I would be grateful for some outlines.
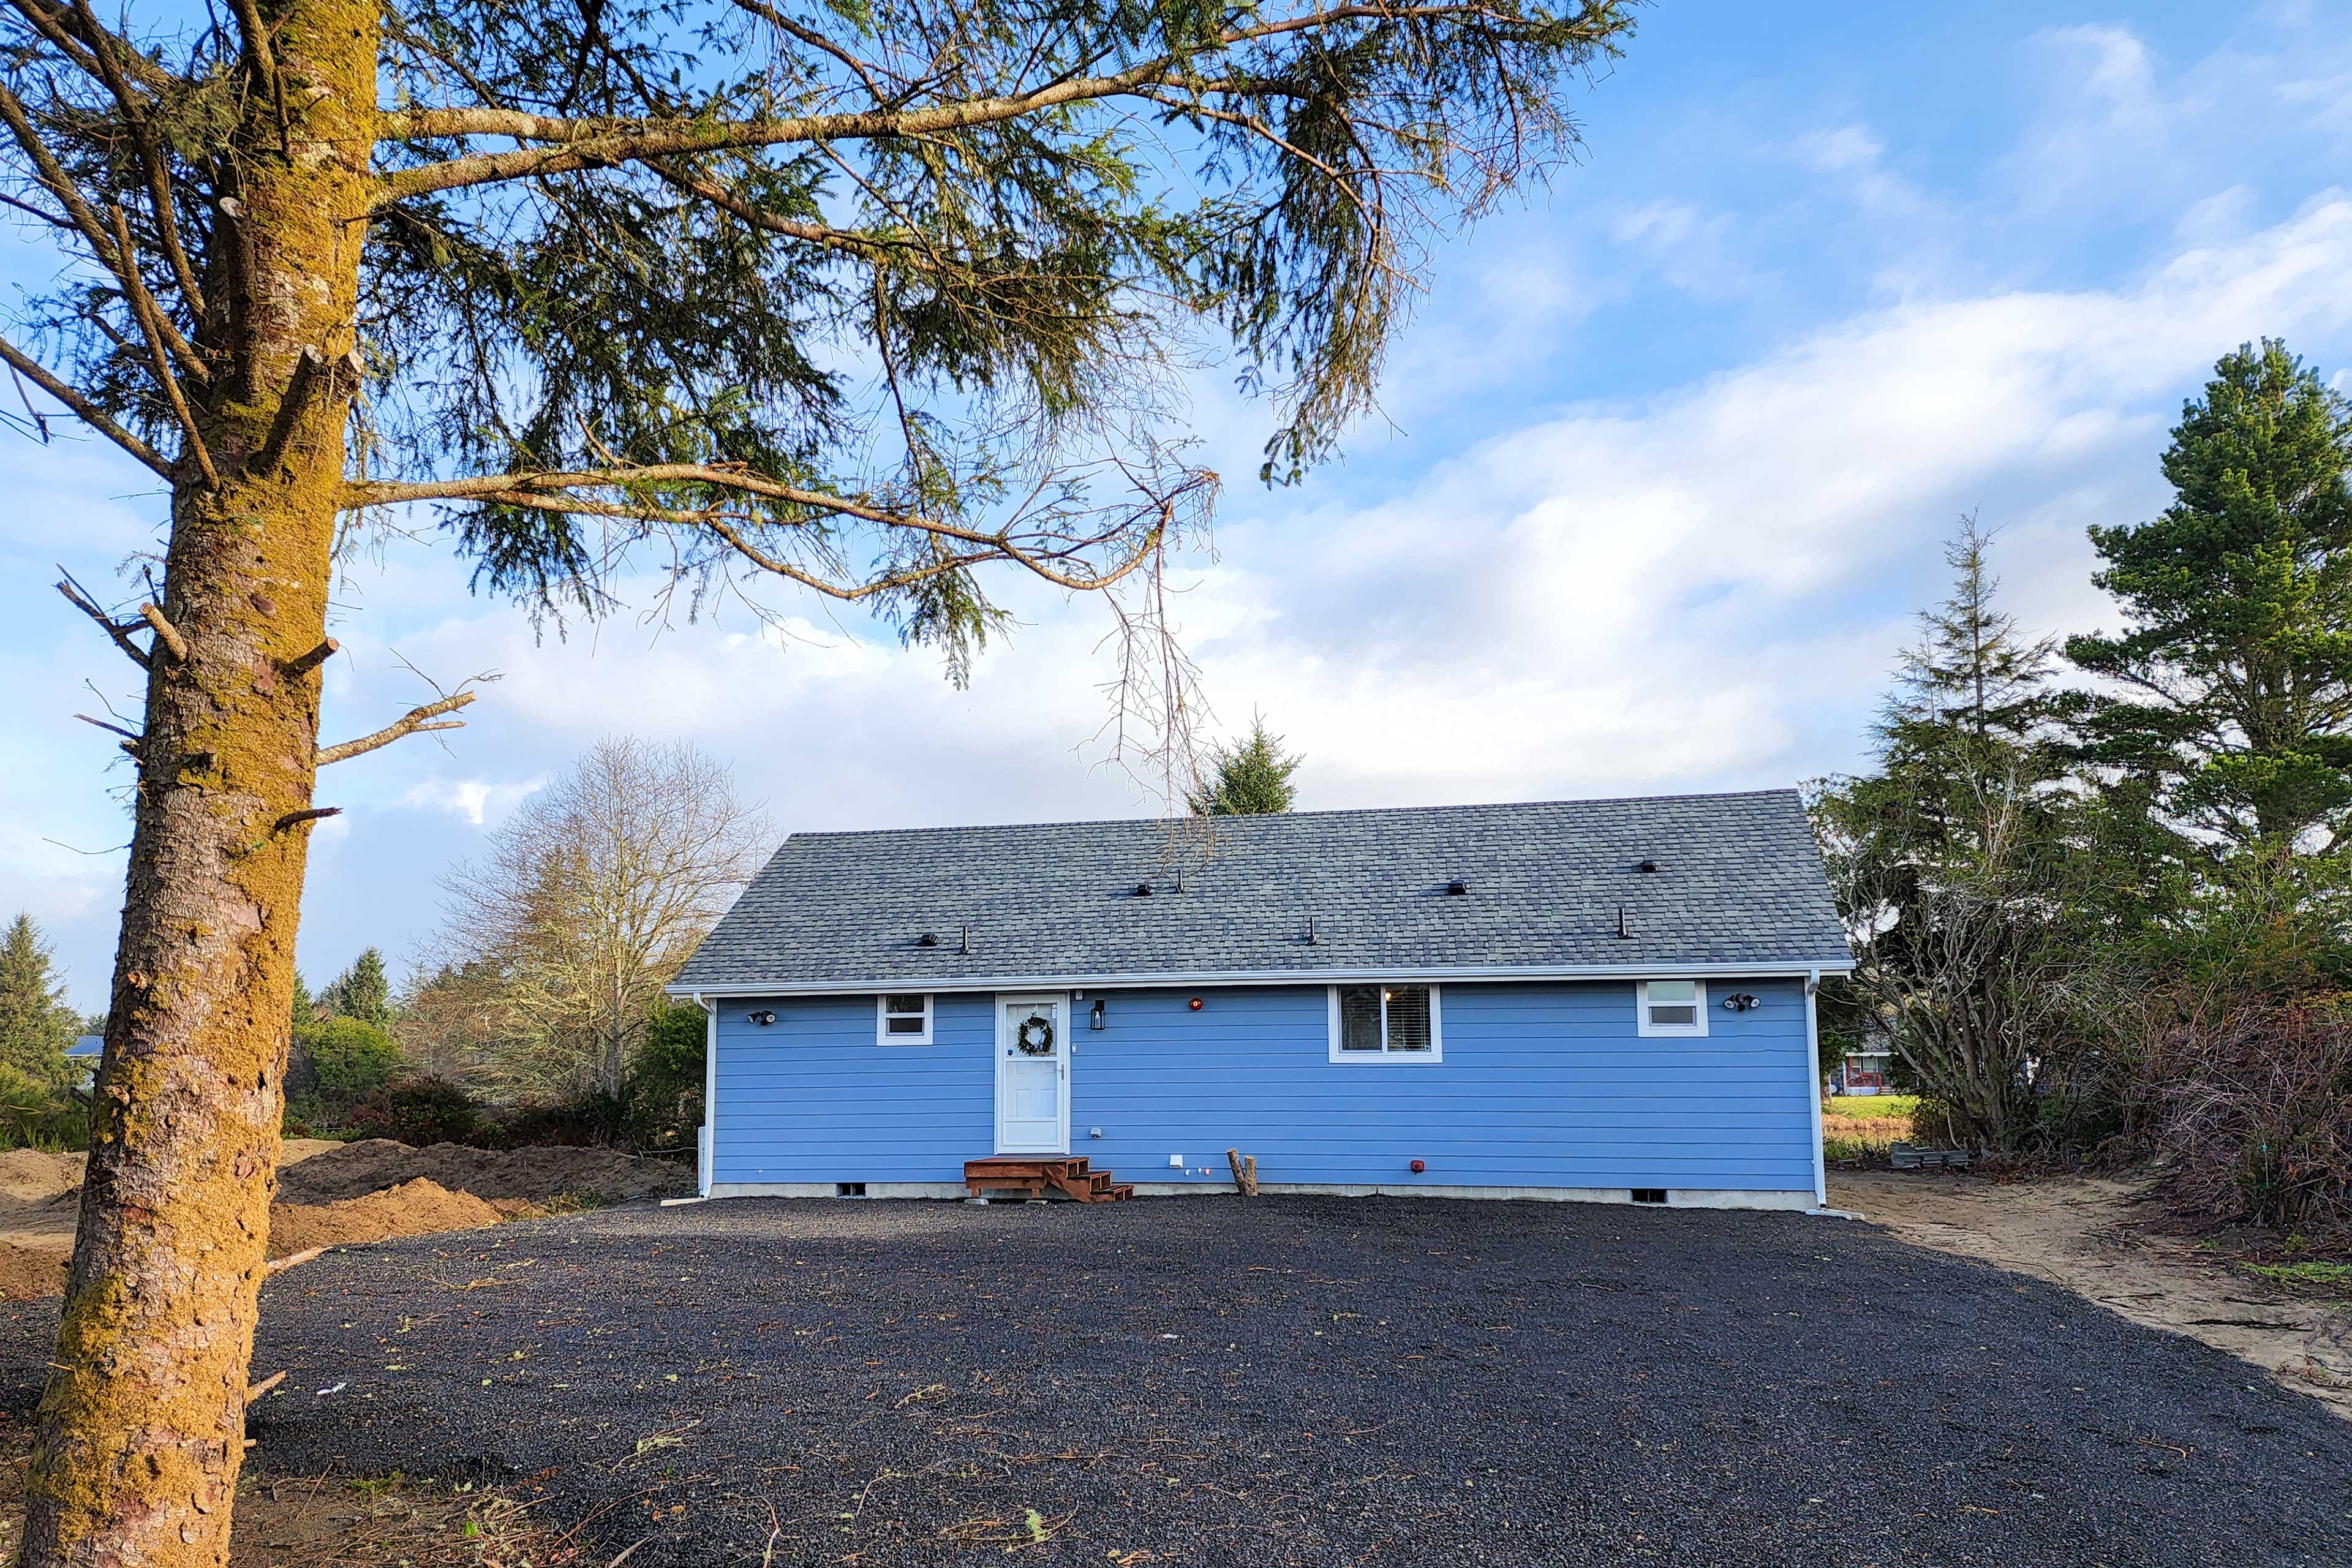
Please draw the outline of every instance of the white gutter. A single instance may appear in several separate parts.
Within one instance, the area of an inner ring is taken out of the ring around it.
[[[1806,1070],[1807,1098],[1811,1111],[1816,1201],[1818,1206],[1827,1207],[1826,1170],[1816,997],[1822,972],[1817,968],[1809,973],[1804,989],[1806,1018]]]
[[[1612,964],[1450,966],[1443,968],[1384,966],[1299,970],[1227,971],[1083,974],[1059,973],[961,976],[898,976],[823,981],[779,980],[667,988],[671,994],[710,997],[858,994],[918,988],[930,992],[1235,986],[1269,984],[1325,984],[1355,982],[1446,982],[1729,977],[1807,979],[1809,995],[1823,973],[1851,973],[1852,962],[1798,964],[1762,963],[1679,963],[1669,962]]]
[[[711,1191],[716,1121],[716,1089],[718,1047],[717,1006],[698,990],[688,993],[693,1004],[706,1011],[706,1060],[705,1116],[698,1139],[698,1180],[699,1194],[707,1198]]]

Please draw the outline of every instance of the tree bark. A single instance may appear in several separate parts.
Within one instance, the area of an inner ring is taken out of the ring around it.
[[[279,1137],[299,906],[311,822],[287,820],[312,806],[320,674],[299,659],[321,642],[350,388],[307,400],[268,472],[256,464],[306,346],[331,357],[352,348],[362,226],[373,131],[378,16],[370,5],[285,0],[260,7],[273,47],[248,51],[248,70],[283,74],[249,84],[236,174],[207,257],[205,350],[215,374],[194,415],[221,480],[210,485],[184,456],[175,476],[163,610],[188,653],[152,659],[122,927],[76,1242],[58,1338],[29,1466],[23,1563],[30,1567],[225,1564]]]

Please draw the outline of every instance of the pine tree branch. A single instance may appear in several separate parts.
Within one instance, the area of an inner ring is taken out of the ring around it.
[[[75,10],[89,35],[99,41],[92,53],[99,73],[117,102],[146,179],[157,237],[188,310],[201,327],[205,312],[205,299],[179,236],[170,184],[162,153],[139,100],[120,68],[110,36],[98,23],[88,0],[74,0]]]
[[[126,216],[119,205],[110,205],[110,212],[122,256],[131,263],[123,279],[133,311],[147,338],[153,371],[188,440],[187,453],[193,458],[210,489],[218,489],[220,481],[199,427],[173,368],[172,358],[161,329],[161,315],[138,274],[136,256]]]
[[[51,395],[90,427],[104,436],[167,480],[173,478],[173,465],[142,440],[118,424],[91,401],[51,374],[4,338],[0,338],[0,358]]]
[[[379,749],[410,734],[423,731],[448,729],[463,727],[462,721],[437,725],[428,721],[472,704],[479,693],[464,689],[436,701],[415,708],[401,719],[374,733],[319,750],[316,765],[321,767]]]
[[[115,620],[59,566],[63,578],[56,585],[58,590],[71,604],[97,623],[126,655],[143,668],[152,668],[152,658],[148,652],[131,640],[128,629]]]
[[[1517,29],[1526,24],[1479,4],[1402,5],[1346,4],[1278,20],[1227,26],[1213,40],[1181,55],[1170,53],[1115,73],[1059,80],[1027,92],[976,98],[916,110],[880,110],[759,120],[565,119],[500,109],[442,108],[386,111],[379,116],[379,137],[390,141],[491,134],[560,145],[478,154],[394,171],[382,178],[373,205],[379,207],[423,195],[667,156],[813,142],[913,138],[1023,119],[1052,109],[1137,93],[1146,88],[1185,88],[1194,81],[1193,63],[1242,45],[1361,19],[1398,26],[1481,20]],[[1596,37],[1609,30],[1596,24]]]

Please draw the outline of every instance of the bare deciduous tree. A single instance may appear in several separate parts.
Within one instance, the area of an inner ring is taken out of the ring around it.
[[[625,738],[601,741],[551,784],[530,796],[491,836],[488,856],[462,867],[445,882],[450,910],[440,954],[485,1038],[481,1076],[499,1089],[541,1099],[589,1089],[617,1095],[659,993],[756,868],[772,836],[766,817],[736,799],[730,772],[685,742],[663,747]]]

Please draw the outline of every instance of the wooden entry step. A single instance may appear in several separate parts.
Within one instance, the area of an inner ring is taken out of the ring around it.
[[[1118,1201],[1133,1196],[1133,1184],[1118,1183],[1110,1172],[1091,1170],[1087,1157],[1054,1155],[1000,1155],[968,1161],[963,1171],[969,1193],[977,1197],[988,1192],[1017,1190],[1040,1198],[1052,1189],[1081,1204]]]

